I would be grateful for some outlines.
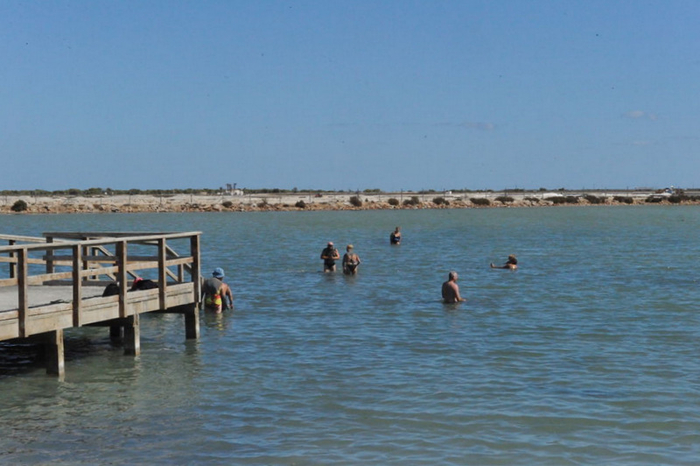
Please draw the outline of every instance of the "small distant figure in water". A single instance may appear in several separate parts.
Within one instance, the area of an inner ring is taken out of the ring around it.
[[[351,244],[346,247],[346,252],[343,257],[342,264],[343,269],[343,273],[347,275],[353,275],[357,274],[358,268],[361,262],[360,258],[354,251],[354,246]]]
[[[220,313],[225,309],[233,309],[233,296],[230,287],[222,281],[225,275],[222,268],[216,268],[212,274],[212,277],[205,280],[202,285],[202,299],[205,309]]]
[[[516,256],[512,254],[508,256],[508,259],[504,265],[500,266],[494,265],[492,262],[490,265],[491,268],[508,269],[512,270],[516,270],[518,267],[518,262]]]
[[[401,236],[400,227],[397,226],[394,231],[390,235],[390,244],[395,245],[399,245],[401,242]]]
[[[320,257],[324,262],[324,272],[336,272],[336,266],[335,261],[341,258],[338,251],[334,246],[333,242],[328,242],[327,247],[323,249]]]
[[[457,284],[458,276],[457,272],[451,271],[448,275],[448,280],[442,284],[442,297],[444,303],[449,304],[466,301],[466,299],[462,298],[460,294],[459,287]]]

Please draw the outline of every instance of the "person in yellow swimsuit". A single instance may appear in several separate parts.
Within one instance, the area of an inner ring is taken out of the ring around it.
[[[213,273],[211,278],[206,279],[202,285],[202,300],[205,309],[220,313],[225,309],[233,309],[233,295],[230,288],[223,280],[225,275],[222,268],[216,268]]]

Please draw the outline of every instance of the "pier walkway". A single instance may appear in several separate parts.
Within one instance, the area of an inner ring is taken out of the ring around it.
[[[64,375],[63,331],[67,329],[86,326],[109,326],[111,338],[123,341],[126,354],[136,355],[140,354],[139,315],[154,311],[184,314],[186,338],[199,338],[199,298],[201,294],[200,267],[200,232],[172,233],[96,232],[49,232],[40,237],[0,235],[0,256],[0,342],[35,342],[45,345],[48,374]],[[135,291],[129,290],[137,278],[149,279],[157,284],[157,288]],[[120,285],[113,296],[102,296],[109,283]]]

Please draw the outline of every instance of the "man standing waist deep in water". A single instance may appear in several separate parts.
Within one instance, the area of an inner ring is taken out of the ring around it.
[[[336,266],[335,261],[341,258],[338,251],[334,246],[333,242],[328,242],[327,247],[323,249],[320,257],[324,262],[324,272],[336,272]]]
[[[457,272],[451,271],[448,275],[448,280],[442,284],[442,297],[444,303],[449,304],[466,301],[466,299],[462,298],[459,291],[459,287],[457,284],[458,276]]]

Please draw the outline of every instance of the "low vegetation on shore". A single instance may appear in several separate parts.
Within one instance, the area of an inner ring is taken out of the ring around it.
[[[485,208],[530,207],[585,205],[659,205],[700,204],[700,194],[693,191],[614,190],[606,191],[569,191],[565,190],[549,191],[542,189],[535,191],[516,190],[500,191],[473,191],[465,190],[386,193],[378,189],[351,192],[335,191],[309,191],[268,189],[252,190],[209,190],[203,189],[142,191],[138,190],[118,191],[93,188],[88,190],[44,191],[0,191],[0,214],[25,213],[138,212],[191,212],[349,210]]]

